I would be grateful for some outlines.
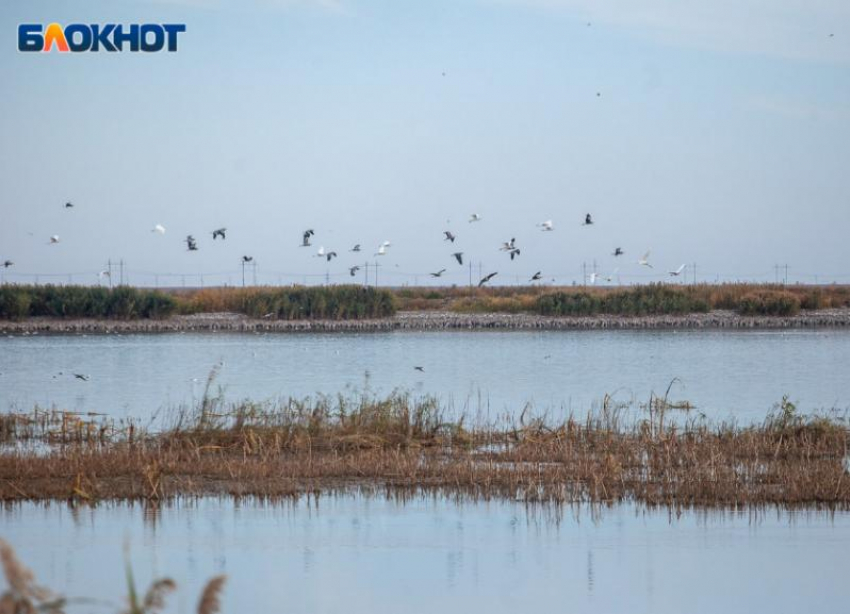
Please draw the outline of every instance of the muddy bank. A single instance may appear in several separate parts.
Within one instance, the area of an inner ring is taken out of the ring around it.
[[[352,332],[411,330],[548,330],[639,329],[753,329],[841,328],[850,327],[850,309],[830,309],[802,313],[794,316],[742,316],[730,311],[715,311],[699,314],[650,316],[615,316],[607,315],[560,317],[499,313],[469,314],[431,311],[401,312],[395,316],[381,319],[343,320],[287,320],[256,319],[234,313],[215,313],[173,317],[162,320],[104,320],[35,318],[16,322],[0,320],[0,334],[69,333],[155,333],[216,331],[239,332]]]

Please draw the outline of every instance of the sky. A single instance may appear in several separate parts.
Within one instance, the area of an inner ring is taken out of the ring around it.
[[[109,261],[123,261],[125,281],[141,285],[241,284],[241,256],[255,258],[246,280],[265,284],[362,282],[364,268],[351,279],[348,267],[378,262],[380,285],[464,284],[495,271],[494,284],[524,283],[539,270],[545,283],[580,283],[596,264],[599,285],[670,280],[667,271],[689,265],[678,281],[702,281],[771,281],[777,278],[808,283],[850,283],[846,236],[850,220],[850,4],[841,0],[469,0],[416,2],[341,0],[166,0],[54,2],[30,0],[0,3],[0,259],[15,262],[0,272],[5,282],[95,283]],[[18,53],[18,23],[186,23],[177,53]],[[521,253],[514,261],[497,248],[514,236]],[[320,245],[340,255],[330,263],[314,254]],[[311,248],[298,247],[306,228],[315,229]],[[190,233],[198,239],[198,252],[188,252],[183,239]],[[212,241],[211,230],[227,227],[227,240]],[[386,239],[392,243],[385,256],[372,256]],[[648,249],[653,269],[636,264]],[[465,253],[463,268],[450,256],[456,250]],[[445,229],[458,235],[454,245],[444,240]],[[156,223],[167,227],[164,236],[150,231]],[[537,225],[552,219],[552,233]],[[587,212],[596,223],[581,226]]]

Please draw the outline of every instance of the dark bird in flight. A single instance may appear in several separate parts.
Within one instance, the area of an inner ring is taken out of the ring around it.
[[[414,366],[414,369],[421,372],[424,372],[424,367],[420,366]]]
[[[445,236],[444,240],[448,240],[453,243],[455,241],[456,237],[451,231],[444,231]]]
[[[623,250],[619,247],[617,247],[613,253],[613,256],[617,257],[622,255],[624,254]]]
[[[351,250],[348,251],[353,252],[360,252],[361,250],[361,246],[360,244],[356,244]]]
[[[435,272],[430,273],[431,276],[435,278],[438,278],[442,276],[442,274],[447,270],[445,269],[441,269],[440,271],[433,273]]]
[[[497,272],[493,272],[484,277],[479,281],[478,286],[479,287],[481,287],[488,282],[494,277],[497,275]]]
[[[243,263],[248,263],[252,261],[253,259],[253,257],[245,255],[243,255],[242,260]]]
[[[73,208],[74,206],[74,204],[70,202],[66,202],[64,206],[66,209]]]
[[[213,231],[212,232],[213,240],[215,240],[220,236],[224,241],[226,238],[226,228],[220,228]]]
[[[503,244],[500,248],[501,251],[505,251],[509,252],[515,249],[515,238],[511,238],[511,240],[509,241],[503,242]]]
[[[310,237],[315,234],[313,229],[308,229],[303,232],[302,239],[302,247],[310,246]]]
[[[511,260],[515,260],[513,259],[518,256],[522,253],[521,252],[519,248],[515,248],[509,252]]]
[[[350,276],[354,277],[357,272],[358,270],[359,272],[360,268],[359,266],[354,266],[349,268]]]
[[[3,263],[3,267],[6,268],[8,268],[14,265],[14,262],[10,260],[5,260]]]
[[[325,255],[326,258],[329,263],[334,257],[337,257],[337,253],[335,251],[331,251],[326,254]]]
[[[83,374],[73,373],[74,377],[80,380],[85,381],[89,381],[89,376]]]
[[[462,256],[463,256],[463,252],[456,252],[451,255],[457,260],[457,262],[461,265],[463,265],[463,261]]]
[[[530,281],[537,281],[541,279],[541,271],[537,271],[530,279]]]
[[[185,241],[187,245],[188,251],[197,251],[198,249],[197,245],[196,240],[192,235],[188,235],[185,240]]]
[[[592,219],[592,217],[590,213],[589,213],[587,214],[586,215],[585,220],[583,225],[591,225],[594,223]]]

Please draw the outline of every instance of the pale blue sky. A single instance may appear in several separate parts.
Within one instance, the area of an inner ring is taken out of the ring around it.
[[[774,263],[790,264],[789,280],[850,282],[846,240],[850,218],[850,5],[840,0],[595,1],[583,0],[412,2],[187,1],[183,2],[3,2],[0,11],[0,260],[13,259],[6,281],[29,281],[30,276],[75,273],[74,281],[91,283],[108,258],[127,260],[132,282],[152,283],[142,272],[205,274],[205,283],[236,282],[242,253],[256,257],[261,282],[323,281],[328,270],[339,282],[385,239],[394,243],[382,262],[382,283],[426,283],[427,272],[448,268],[444,283],[465,283],[469,275],[449,255],[459,249],[503,283],[525,280],[537,270],[561,283],[581,280],[582,262],[596,261],[603,276],[619,266],[622,282],[664,279],[666,270],[696,261],[700,279],[774,279]],[[185,22],[177,54],[29,54],[16,52],[18,22]],[[497,246],[514,235],[523,252],[513,263]],[[311,256],[320,244],[341,254],[330,264]],[[311,250],[296,247],[307,226],[318,231]],[[227,241],[213,243],[209,232],[222,225],[229,229]],[[634,264],[651,247],[654,272]],[[182,239],[192,232],[201,250],[187,254]],[[551,218],[557,230],[544,234],[534,225]],[[441,239],[446,228],[459,235],[454,247]],[[597,220],[592,228],[579,225],[587,211]],[[165,237],[149,232],[159,222],[168,228]],[[365,252],[356,257],[345,250],[360,242]],[[617,263],[610,254],[617,245],[627,252]],[[485,217],[479,224],[466,223],[472,211]]]

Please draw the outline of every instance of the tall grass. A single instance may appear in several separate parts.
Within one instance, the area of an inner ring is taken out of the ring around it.
[[[140,289],[127,286],[121,286],[114,289],[84,286],[38,286],[4,285],[0,287],[0,318],[11,319],[21,319],[31,317],[132,319],[137,318],[163,318],[174,314],[178,305],[175,298],[161,291]]]
[[[179,292],[175,294],[179,304],[179,312],[186,314],[209,312],[231,312],[240,313],[253,317],[270,317],[287,320],[308,319],[355,319],[387,317],[395,314],[395,304],[389,291],[354,285],[341,285],[325,287],[255,288],[214,288]]]

